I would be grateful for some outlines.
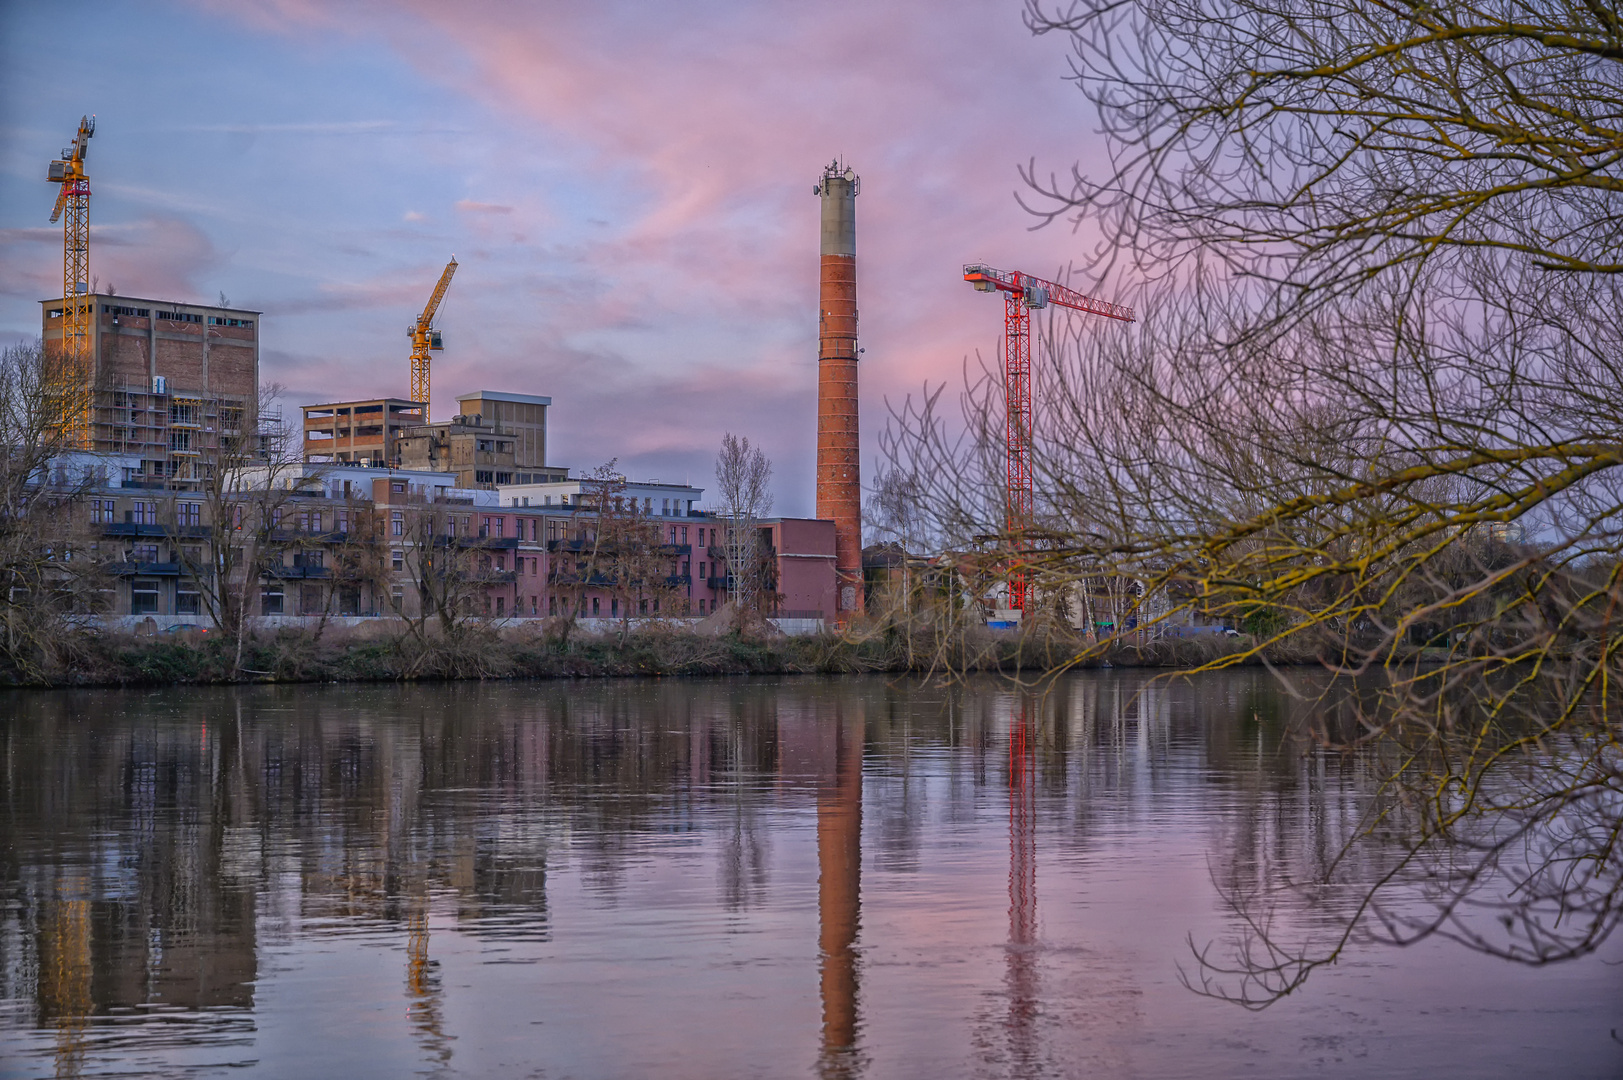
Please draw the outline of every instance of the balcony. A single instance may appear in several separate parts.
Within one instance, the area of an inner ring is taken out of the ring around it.
[[[709,588],[718,591],[732,591],[736,584],[734,579],[729,576],[722,577],[710,577],[707,582]]]
[[[127,522],[105,523],[103,535],[109,537],[165,537],[169,532],[163,525]]]
[[[174,562],[145,562],[127,561],[110,564],[110,572],[117,576],[164,576],[175,577],[181,574],[181,564]]]
[[[297,566],[272,565],[262,568],[262,575],[271,578],[285,580],[308,580],[327,579],[331,577],[331,569],[323,566]]]

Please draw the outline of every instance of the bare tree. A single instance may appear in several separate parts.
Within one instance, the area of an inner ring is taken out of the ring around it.
[[[218,442],[207,451],[196,495],[201,507],[201,522],[171,520],[171,538],[181,570],[198,593],[200,606],[218,632],[232,643],[234,667],[238,669],[254,617],[261,611],[265,578],[284,562],[285,553],[299,543],[299,536],[285,517],[294,498],[312,485],[320,486],[320,471],[312,472],[299,460],[290,434],[275,407],[282,388],[267,383],[252,403],[218,403]]]
[[[725,549],[736,625],[741,631],[758,616],[764,587],[762,557],[757,527],[760,519],[770,512],[773,500],[769,485],[772,471],[771,462],[760,448],[751,445],[748,438],[726,433],[723,438],[715,469],[720,500],[718,512],[727,522]]]
[[[1028,207],[1051,220],[1069,217],[1102,240],[1082,269],[1102,282],[1125,268],[1141,281],[1138,326],[1116,328],[1057,320],[1045,326],[1034,395],[1035,527],[1019,538],[1000,534],[999,382],[994,372],[970,373],[961,417],[948,416],[939,390],[898,409],[885,444],[894,464],[915,481],[939,544],[973,549],[977,536],[994,535],[987,573],[1014,549],[1038,595],[1085,595],[1095,581],[1131,583],[1115,627],[1071,658],[1085,661],[1146,632],[1211,621],[1244,630],[1239,646],[1204,667],[1257,659],[1318,660],[1337,673],[1383,672],[1383,694],[1358,706],[1356,737],[1394,748],[1388,781],[1404,812],[1374,806],[1345,855],[1392,827],[1403,836],[1405,868],[1447,866],[1436,897],[1445,917],[1485,878],[1516,881],[1566,922],[1525,954],[1543,962],[1591,949],[1618,924],[1618,717],[1610,702],[1623,648],[1623,408],[1615,393],[1623,366],[1623,25],[1610,5],[1583,2],[1288,0],[1082,0],[1056,8],[1036,0],[1027,9],[1034,30],[1071,35],[1076,82],[1099,114],[1113,163],[1102,177],[1076,169],[1066,182],[1028,170]],[[1323,958],[1272,943],[1234,963],[1269,994],[1287,992]],[[1513,836],[1533,861],[1512,868],[1488,837]],[[1381,910],[1373,894],[1347,912],[1349,934]],[[1392,941],[1448,930],[1444,917],[1421,920]]]
[[[93,455],[75,452],[76,419],[89,407],[90,391],[82,381],[58,378],[40,340],[10,346],[0,353],[0,577],[0,659],[12,680],[40,682],[70,644],[63,616],[93,606],[104,580],[104,569],[79,514],[80,495],[107,477],[99,471],[103,466]]]

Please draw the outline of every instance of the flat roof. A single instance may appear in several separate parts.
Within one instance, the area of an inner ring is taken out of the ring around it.
[[[460,402],[471,400],[477,398],[498,401],[549,406],[552,400],[549,396],[529,395],[487,390],[458,396],[456,400]]]
[[[314,403],[301,406],[302,409],[324,409],[376,404],[405,405],[416,407],[422,407],[423,403],[412,401],[408,399],[384,398],[371,398],[325,403]]]
[[[134,304],[147,304],[172,310],[189,308],[210,311],[221,311],[256,315],[265,314],[260,310],[204,303],[196,303],[173,300],[160,300],[121,294],[109,294],[91,293],[78,295],[77,300],[90,300],[117,305]],[[62,303],[64,298],[57,297],[38,301],[43,305]]]

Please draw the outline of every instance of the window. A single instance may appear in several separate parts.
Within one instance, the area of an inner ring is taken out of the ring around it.
[[[616,597],[611,600],[611,605],[610,614],[614,617],[618,617],[619,611],[619,601]]]
[[[530,615],[533,617],[538,614],[538,609],[537,596],[533,595],[530,598]]]
[[[396,549],[391,552],[391,570],[398,572],[404,570],[404,553],[401,549]]]
[[[159,549],[157,544],[138,544],[133,547],[133,561],[139,563],[155,563],[159,561]]]
[[[706,600],[702,598],[698,602],[698,613],[702,615],[706,614]]]
[[[183,580],[176,583],[175,615],[183,614],[194,615],[200,614],[200,597],[193,583]]]
[[[666,498],[662,500],[661,516],[670,516],[670,498]]]
[[[137,615],[158,613],[159,609],[159,583],[158,579],[142,578],[134,578],[131,585],[131,613]]]
[[[91,519],[92,524],[109,523],[115,521],[116,503],[111,499],[91,499],[90,504]]]
[[[406,484],[403,482],[391,482],[391,493],[401,494],[406,492]]]
[[[181,502],[178,507],[178,516],[179,524],[184,527],[198,527],[201,523],[201,504],[186,502]]]
[[[494,567],[496,571],[501,572],[505,570],[505,563],[504,556],[500,555],[496,555],[494,558]]]
[[[150,524],[154,525],[158,523],[157,518],[156,504],[152,502],[137,501],[132,504],[131,519],[135,524]]]
[[[393,606],[398,610],[404,609],[404,587],[401,585],[394,585],[391,590],[391,598]]]
[[[644,505],[643,509],[645,514],[652,514],[652,501],[651,497],[644,498]]]
[[[679,542],[683,544],[688,544],[688,527],[684,526],[679,528]]]
[[[497,618],[501,618],[505,617],[505,597],[498,596],[495,600],[495,613]]]
[[[600,599],[596,597],[591,598],[591,614],[595,617],[600,615]]]
[[[512,484],[512,474],[509,472],[497,472],[495,475],[495,483],[499,485]]]
[[[702,560],[699,564],[699,577],[702,579],[707,577],[707,563]]]
[[[475,475],[475,482],[478,484],[494,484],[494,471],[488,471],[476,470]]]
[[[282,583],[263,585],[261,592],[261,615],[283,615],[284,603],[284,591]]]
[[[667,528],[667,543],[674,545],[676,542],[677,534],[675,526],[672,526]]]
[[[307,568],[322,568],[324,564],[324,552],[319,550],[294,552],[293,566]]]
[[[404,517],[403,513],[398,511],[391,514],[391,535],[395,537],[402,537],[404,534]]]
[[[551,595],[549,598],[548,611],[549,609],[549,617],[557,615],[557,599],[556,595]]]
[[[299,594],[299,614],[304,615],[313,615],[322,613],[324,606],[322,591],[320,585],[306,584],[300,587]]]
[[[336,532],[343,534],[349,533],[350,519],[350,513],[346,510],[337,511],[336,518]]]
[[[705,545],[705,531],[702,527],[697,530],[697,544],[701,546]]]

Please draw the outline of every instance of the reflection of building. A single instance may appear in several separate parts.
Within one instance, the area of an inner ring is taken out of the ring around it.
[[[91,450],[133,455],[140,460],[139,476],[127,479],[184,486],[200,477],[207,457],[218,451],[221,435],[234,435],[250,423],[258,403],[259,312],[222,306],[186,304],[95,293],[85,298],[94,309],[88,351],[94,395]],[[61,300],[42,301],[42,339],[48,351],[61,342],[64,307]]]

